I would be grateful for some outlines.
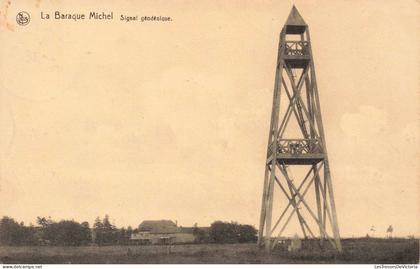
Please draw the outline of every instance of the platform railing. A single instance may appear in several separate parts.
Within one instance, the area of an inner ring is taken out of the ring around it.
[[[309,56],[309,42],[307,41],[286,41],[284,47],[284,54],[287,56]]]
[[[310,154],[317,154],[322,153],[322,148],[319,142],[319,139],[281,139],[277,141],[277,154],[289,154],[297,156],[301,155]],[[272,156],[274,143],[269,146],[268,152],[268,156]]]

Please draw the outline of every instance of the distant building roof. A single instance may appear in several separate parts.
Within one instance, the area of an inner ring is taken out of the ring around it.
[[[161,233],[176,233],[180,232],[180,230],[174,222],[170,220],[144,220],[139,226],[139,230],[140,232]]]

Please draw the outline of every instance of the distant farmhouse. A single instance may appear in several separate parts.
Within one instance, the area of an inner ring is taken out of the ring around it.
[[[178,227],[177,224],[170,220],[145,220],[140,224],[138,228],[138,232],[131,235],[130,242],[137,244],[172,244],[193,243],[196,239],[194,233],[194,227]],[[207,227],[201,228],[199,229],[208,229]]]

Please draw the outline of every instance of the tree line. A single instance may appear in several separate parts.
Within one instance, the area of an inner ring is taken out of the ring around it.
[[[0,245],[48,245],[71,246],[77,246],[86,245],[93,243],[100,245],[127,244],[132,233],[137,231],[137,229],[127,228],[118,228],[109,221],[109,216],[105,215],[103,219],[97,217],[91,229],[89,222],[79,222],[72,220],[62,220],[57,222],[52,220],[51,218],[37,217],[37,226],[31,225],[25,226],[23,222],[19,223],[12,218],[5,216],[0,220]]]
[[[131,243],[130,238],[132,234],[138,232],[138,228],[126,227],[118,228],[110,222],[108,214],[103,218],[97,217],[91,228],[88,222],[79,222],[72,220],[53,221],[51,218],[37,217],[37,226],[31,225],[27,226],[22,222],[19,223],[12,218],[5,216],[0,220],[0,245],[10,245],[14,246],[33,245],[79,246],[92,244],[103,245],[125,245]],[[196,243],[237,243],[252,242],[256,241],[257,230],[253,226],[240,224],[233,222],[214,221],[209,228],[202,228],[194,227],[193,232]]]

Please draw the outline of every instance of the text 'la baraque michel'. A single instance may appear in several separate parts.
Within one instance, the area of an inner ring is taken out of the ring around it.
[[[77,21],[90,20],[114,20],[114,12],[94,12],[94,11],[87,13],[66,13],[58,11],[51,13],[46,12],[42,11],[40,14],[42,20],[51,20],[49,19],[66,21],[67,20]],[[140,22],[147,21],[172,21],[171,17],[167,16],[141,16],[131,14],[131,15],[122,14],[118,16],[118,20],[127,22],[134,21],[142,21]]]

